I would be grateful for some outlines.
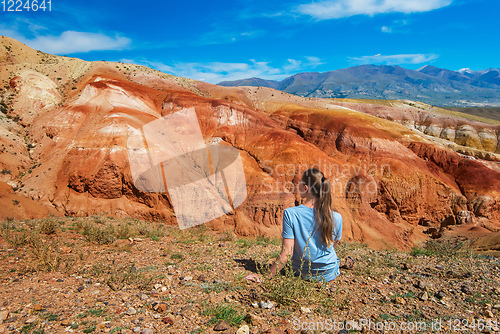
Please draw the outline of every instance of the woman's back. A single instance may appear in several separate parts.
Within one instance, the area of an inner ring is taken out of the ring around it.
[[[327,246],[321,237],[321,231],[316,228],[315,216],[316,210],[304,205],[288,208],[284,211],[283,222],[283,230],[282,237],[286,239],[294,239],[294,244],[292,260],[292,266],[296,272],[300,272],[303,278],[329,281],[335,279],[339,274],[339,261],[333,245]],[[342,216],[338,213],[332,211],[333,233],[333,240],[337,241],[341,239],[342,231]]]

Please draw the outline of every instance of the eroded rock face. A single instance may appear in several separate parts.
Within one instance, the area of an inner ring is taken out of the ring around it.
[[[31,70],[24,70],[10,81],[10,87],[17,92],[17,98],[13,106],[16,114],[20,116],[20,121],[26,125],[31,123],[40,114],[57,106],[62,100],[56,84],[46,76],[38,72]]]
[[[110,65],[89,66],[72,88],[59,94],[59,87],[43,73],[29,73],[32,88],[22,91],[29,80],[21,75],[10,83],[15,96],[13,105],[20,118],[28,120],[25,130],[32,146],[19,150],[17,168],[31,170],[21,177],[13,176],[21,186],[16,195],[35,199],[39,204],[65,215],[87,215],[104,213],[117,216],[131,216],[161,220],[174,224],[177,219],[168,193],[149,193],[141,191],[134,185],[127,153],[127,137],[140,131],[145,124],[185,108],[194,107],[205,142],[232,146],[239,150],[246,177],[247,199],[235,212],[211,221],[211,226],[221,230],[230,228],[242,235],[280,235],[283,210],[301,201],[296,186],[304,170],[312,166],[318,166],[332,182],[335,209],[344,217],[344,238],[357,240],[378,248],[392,247],[405,248],[454,226],[480,225],[492,231],[500,227],[500,173],[482,161],[468,158],[450,149],[427,140],[426,135],[474,146],[483,150],[498,150],[498,129],[486,125],[468,124],[452,119],[445,122],[432,121],[417,110],[383,106],[372,109],[354,104],[337,105],[329,100],[305,99],[269,89],[249,88],[226,88],[150,72],[137,68],[127,75]],[[0,169],[14,155],[0,154]],[[43,106],[33,100],[44,100]]]
[[[500,153],[500,125],[491,125],[456,117],[440,114],[441,109],[420,103],[406,101],[406,103],[395,101],[387,101],[386,103],[376,104],[362,102],[361,99],[358,103],[352,102],[347,102],[333,101],[334,104],[394,121],[421,132],[429,136],[445,140],[463,147],[470,148],[480,152],[467,151],[468,155],[500,161],[500,156],[488,155],[486,153]],[[458,151],[455,145],[449,147]]]

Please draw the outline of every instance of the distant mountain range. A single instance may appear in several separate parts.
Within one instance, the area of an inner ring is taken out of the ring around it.
[[[462,107],[500,106],[500,69],[491,69],[479,71],[473,71],[469,69],[454,71],[427,65],[417,70],[410,70],[397,66],[375,65],[361,65],[353,67],[323,73],[315,72],[300,73],[289,77],[281,81],[266,80],[258,78],[219,82],[220,86],[261,86],[268,87],[304,97],[335,98],[397,99],[406,99],[415,100],[434,105]]]

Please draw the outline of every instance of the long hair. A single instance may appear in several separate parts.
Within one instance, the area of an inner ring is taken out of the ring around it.
[[[301,181],[311,189],[312,194],[316,197],[315,206],[316,211],[315,216],[316,230],[320,231],[321,241],[329,247],[333,244],[334,240],[333,236],[333,232],[336,226],[336,223],[332,215],[333,208],[332,208],[331,185],[330,181],[327,179],[321,171],[315,168],[310,168],[304,172]]]

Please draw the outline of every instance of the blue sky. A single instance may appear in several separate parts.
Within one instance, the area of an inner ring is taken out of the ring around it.
[[[0,34],[15,38],[38,50],[90,60],[120,61],[145,65],[168,73],[214,83],[222,81],[254,77],[278,80],[300,72],[324,72],[362,64],[389,64],[415,69],[427,64],[454,70],[465,68],[476,70],[499,67],[500,53],[498,15],[500,11],[500,0],[325,0],[321,1],[301,0],[282,1],[276,0],[186,1],[123,1],[107,0],[78,2],[62,0],[51,0],[51,11],[9,12],[0,7]]]

